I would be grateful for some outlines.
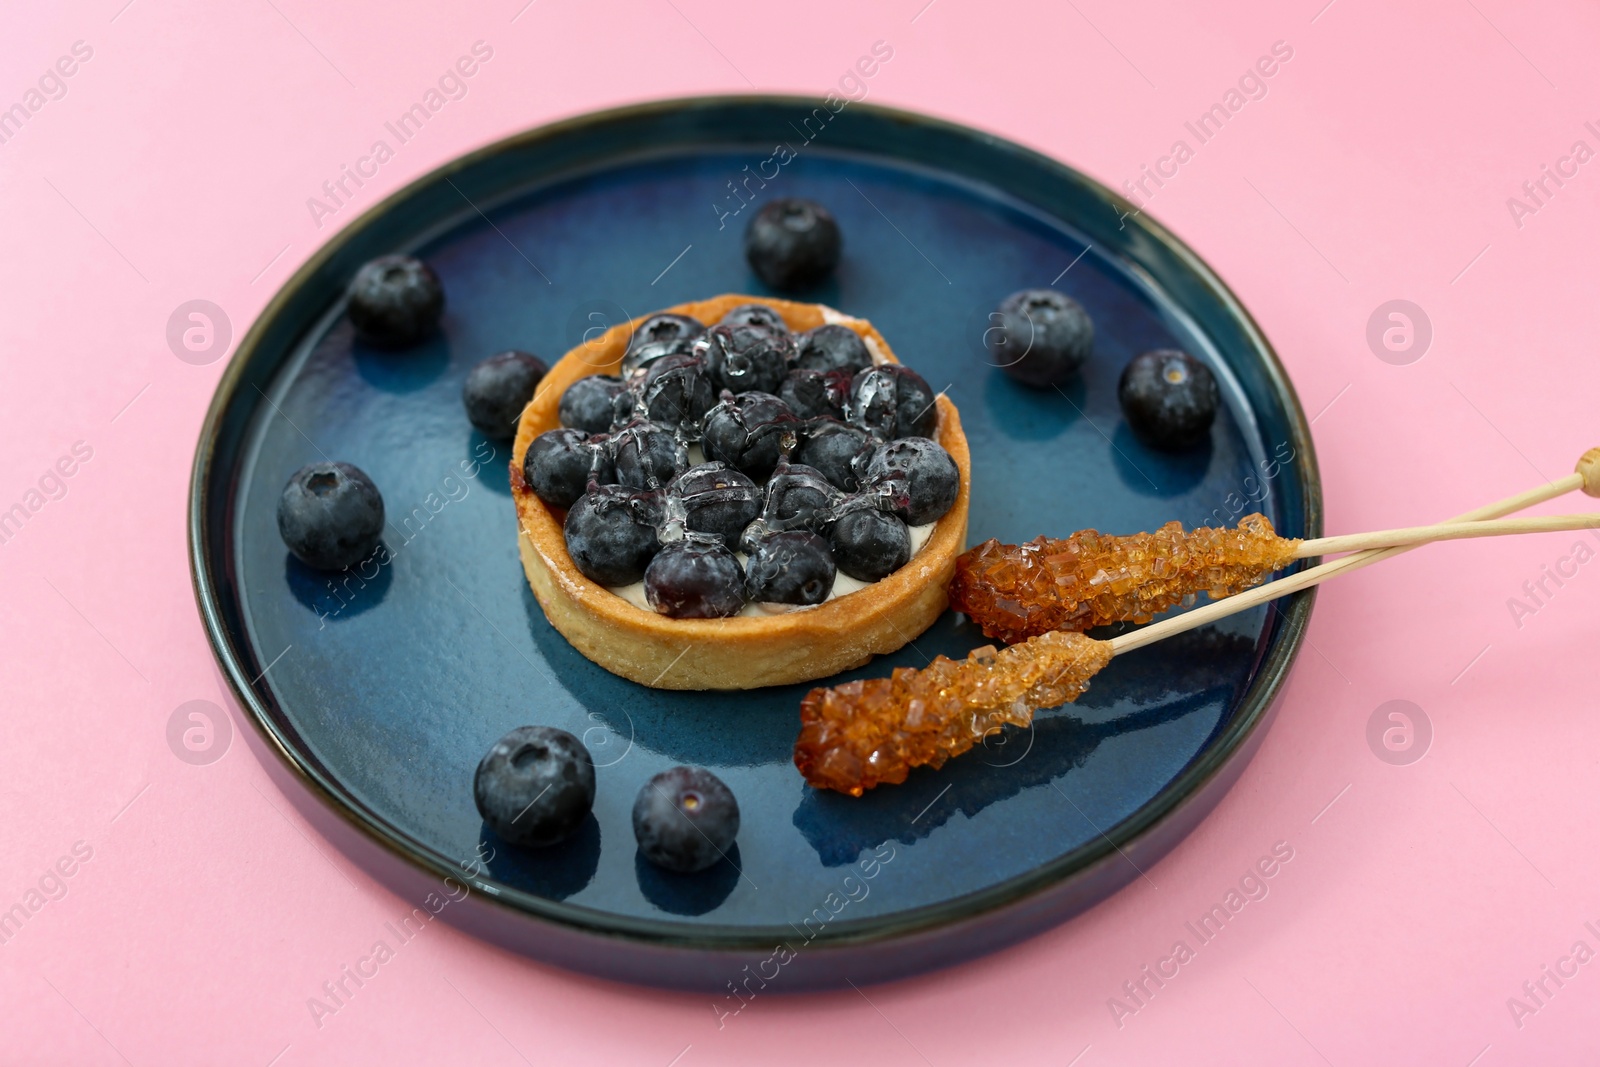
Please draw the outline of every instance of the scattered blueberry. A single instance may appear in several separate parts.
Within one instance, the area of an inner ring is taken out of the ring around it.
[[[634,422],[611,435],[610,444],[617,483],[634,489],[655,490],[665,486],[690,466],[686,449],[676,434],[670,430],[648,422]]]
[[[517,351],[507,351],[483,360],[474,367],[465,380],[462,396],[469,420],[485,436],[495,439],[507,439],[514,436],[520,416],[548,369],[545,363],[534,355]]]
[[[843,495],[819,471],[804,465],[781,460],[765,488],[765,502],[761,518],[768,530],[803,530],[820,531],[831,519]]]
[[[694,318],[667,312],[663,312],[648,317],[632,334],[623,358],[621,367],[624,378],[664,357],[688,352],[693,341],[704,332],[705,326]]]
[[[855,492],[859,487],[859,475],[878,442],[869,432],[859,426],[828,420],[815,420],[807,426],[794,458],[796,462],[817,469],[834,487],[847,492]]]
[[[800,419],[820,418],[842,419],[852,377],[843,371],[823,372],[795,368],[789,373],[777,390],[777,394]]]
[[[775,393],[787,374],[789,361],[795,351],[792,335],[753,324],[719,324],[710,329],[696,346],[696,354],[703,354],[717,388],[737,393],[752,391]]]
[[[780,290],[805,288],[821,281],[833,271],[840,258],[842,241],[838,225],[831,213],[815,202],[796,198],[784,198],[768,202],[752,219],[745,236],[745,254],[753,270],[768,285]]]
[[[897,509],[897,513],[909,526],[919,526],[936,521],[953,506],[959,491],[959,472],[954,460],[944,448],[926,437],[907,437],[883,444],[874,451],[867,465],[864,480],[875,485],[891,479],[905,480],[909,504],[903,509]]]
[[[668,870],[684,873],[700,871],[715,865],[733,845],[741,824],[738,803],[726,785],[707,770],[679,765],[654,776],[642,787],[633,807],[632,821],[640,852],[649,861]]]
[[[890,575],[911,559],[911,538],[905,523],[895,515],[872,507],[860,507],[849,511],[835,522],[830,532],[830,542],[838,569],[848,575],[864,582],[875,582]]]
[[[660,547],[655,523],[659,521],[659,506],[646,494],[618,485],[600,485],[578,498],[568,513],[564,526],[565,540],[569,554],[580,571],[598,584],[609,587],[629,585],[642,579],[648,565]]]
[[[825,371],[843,371],[852,375],[873,365],[872,357],[862,337],[848,326],[836,323],[821,325],[797,337],[797,352],[794,362],[795,367],[806,370]]]
[[[603,440],[576,429],[561,428],[544,432],[531,442],[523,460],[524,479],[539,498],[552,507],[569,508],[583,495],[591,478],[600,483],[609,483],[615,480],[614,468]]]
[[[809,606],[824,603],[832,590],[837,568],[826,540],[810,531],[796,530],[776,533],[764,538],[755,546],[746,563],[745,595],[751,602]]]
[[[605,433],[614,421],[613,408],[617,397],[626,393],[626,386],[619,377],[594,375],[581,378],[569,385],[559,401],[558,412],[562,425],[589,433]]]
[[[738,471],[721,462],[709,462],[690,468],[668,486],[668,497],[682,505],[686,529],[691,531],[717,535],[729,549],[738,547],[740,534],[759,514],[763,493],[754,481]]]
[[[479,763],[474,779],[474,798],[482,818],[497,835],[512,843],[537,847],[555,844],[572,836],[592,811],[596,788],[592,755],[578,738],[566,731],[546,726],[523,726],[512,730],[497,741]]]
[[[644,575],[646,598],[656,612],[674,618],[723,618],[737,614],[743,607],[744,574],[735,554],[720,542],[686,538],[664,546],[651,561]]]
[[[779,312],[767,305],[753,303],[737,306],[725,314],[717,325],[751,325],[763,327],[777,333],[789,333],[789,328]]]
[[[318,462],[302,467],[289,480],[280,497],[277,518],[280,535],[293,555],[308,566],[324,570],[339,570],[364,560],[377,546],[384,526],[385,511],[381,494],[367,475],[355,466],[341,462]]]
[[[758,392],[748,392],[737,396],[725,393],[723,399],[707,416],[702,444],[708,457],[726,463],[757,481],[764,481],[776,466],[786,438],[792,438],[799,430],[799,423],[785,403],[775,396]]]
[[[986,338],[993,360],[1012,378],[1028,386],[1045,387],[1062,384],[1076,372],[1090,354],[1094,333],[1092,321],[1080,304],[1058,291],[1051,289],[1032,289],[1013,293],[1000,303],[998,328],[986,331]]]
[[[1183,351],[1162,348],[1136,356],[1125,368],[1119,381],[1118,396],[1125,418],[1137,436],[1154,447],[1165,449],[1183,449],[1197,444],[1206,437],[1220,404],[1220,393],[1212,373],[1203,363]]]
[[[927,383],[917,372],[898,364],[884,364],[857,373],[852,381],[847,409],[850,420],[885,439],[911,436],[932,437],[937,425],[938,414],[935,395]]]
[[[690,440],[698,438],[706,415],[716,402],[717,392],[704,359],[689,353],[680,353],[664,357],[648,366],[640,387],[640,396],[648,418],[652,421],[680,430]],[[620,402],[615,416],[621,417]]]
[[[348,315],[358,337],[369,344],[387,348],[404,348],[421,340],[436,330],[446,299],[439,278],[427,264],[413,257],[402,255],[388,255],[370,261],[359,269],[350,287],[348,301]]]

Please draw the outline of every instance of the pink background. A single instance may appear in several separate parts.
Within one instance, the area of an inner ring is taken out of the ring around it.
[[[0,1062],[77,1064],[568,1063],[930,1062],[1080,1063],[1594,1063],[1600,963],[1585,965],[1519,1026],[1506,1002],[1600,923],[1592,643],[1600,564],[1588,563],[1532,613],[1514,619],[1507,600],[1570,552],[1575,534],[1440,546],[1343,580],[1324,591],[1280,717],[1242,781],[1184,846],[1110,901],[1018,948],[912,982],[824,995],[762,998],[719,1031],[706,998],[605,984],[533,964],[434,923],[319,1029],[305,1003],[407,909],[308,829],[241,742],[208,766],[181,763],[165,741],[172,710],[192,699],[224,700],[190,591],[183,525],[196,431],[224,362],[190,366],[167,349],[165,322],[179,303],[202,297],[226,308],[237,339],[274,290],[353,210],[318,231],[304,203],[476,39],[495,49],[469,90],[366,185],[357,209],[457,153],[550,119],[642,98],[759,89],[822,95],[878,39],[894,46],[868,97],[993,129],[1120,185],[1156,159],[1277,40],[1295,55],[1149,205],[1232,283],[1284,356],[1315,426],[1332,533],[1432,521],[1558,476],[1595,443],[1599,161],[1586,165],[1519,227],[1505,202],[1600,122],[1599,13],[1569,0],[1533,10],[1508,0],[1243,2],[1202,15],[1183,2],[982,5],[965,0],[775,5],[698,0],[320,4],[304,0],[97,0],[13,7],[0,40],[0,106],[11,104],[80,39],[94,54],[0,151],[0,465],[0,510],[19,500],[79,440],[94,454],[0,551],[0,689],[8,712],[0,763],[0,909],[21,900],[74,845],[93,854],[0,951]],[[1295,850],[1270,889],[1120,1028],[1106,1004],[1278,840]],[[1365,341],[1369,315],[1394,297],[1419,303],[1435,331],[1424,359],[1402,367],[1378,360]],[[1390,699],[1415,701],[1433,724],[1432,750],[1408,767],[1380,762],[1365,740],[1368,717]]]

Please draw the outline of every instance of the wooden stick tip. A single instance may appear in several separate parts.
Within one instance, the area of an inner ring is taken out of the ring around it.
[[[1592,497],[1600,497],[1600,448],[1594,448],[1587,451],[1579,460],[1575,469],[1583,478],[1583,492]]]

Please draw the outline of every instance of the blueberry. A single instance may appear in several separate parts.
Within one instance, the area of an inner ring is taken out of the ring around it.
[[[680,430],[690,441],[698,438],[706,415],[716,402],[717,391],[704,359],[692,354],[680,353],[664,357],[649,366],[639,387],[639,396],[647,416],[651,421]]]
[[[884,364],[857,373],[852,380],[847,411],[850,420],[884,439],[915,436],[932,437],[937,425],[938,414],[935,395],[925,380],[913,370],[898,364]]]
[[[841,324],[824,324],[802,334],[797,339],[797,353],[793,365],[800,369],[822,371],[845,371],[852,375],[873,365],[872,357],[862,337],[849,327]]]
[[[749,392],[735,397],[729,394],[707,416],[702,444],[708,457],[726,463],[757,481],[764,481],[775,468],[786,443],[799,431],[800,424],[786,405],[774,395],[757,392]]]
[[[855,492],[859,487],[859,476],[877,443],[875,438],[864,428],[831,420],[819,419],[808,424],[794,458],[796,462],[816,469],[834,486],[846,492]]]
[[[775,393],[787,374],[789,361],[795,351],[792,335],[754,324],[720,325],[711,328],[696,346],[696,354],[702,354],[718,388],[737,393],[752,391]]]
[[[740,534],[759,515],[763,493],[752,479],[721,462],[707,462],[693,467],[678,476],[668,488],[668,498],[682,507],[687,530],[719,536],[728,548],[738,547]]]
[[[777,333],[789,333],[789,327],[779,312],[769,306],[757,303],[738,305],[723,316],[717,325],[751,325],[763,327]]]
[[[824,603],[832,590],[837,568],[826,540],[814,533],[798,530],[776,533],[764,538],[755,546],[746,563],[746,597],[753,602],[809,606]]]
[[[909,502],[905,508],[896,508],[896,512],[909,526],[918,526],[933,522],[943,516],[955,502],[959,491],[959,471],[952,457],[940,445],[926,438],[908,437],[883,444],[876,449],[867,464],[864,481],[876,486],[890,480],[904,481]]]
[[[581,378],[569,385],[559,401],[558,410],[560,420],[563,426],[591,433],[605,433],[613,423],[613,406],[618,396],[626,393],[626,386],[619,377],[594,375]]]
[[[634,489],[655,490],[665,486],[689,467],[687,452],[681,440],[670,430],[648,422],[634,422],[610,436],[610,445],[617,483]]]
[[[497,835],[510,842],[528,846],[549,846],[571,837],[591,813],[596,787],[592,756],[580,740],[567,731],[545,726],[523,726],[512,730],[498,740],[480,761],[474,779],[474,798],[482,818]]]
[[[517,351],[507,351],[481,361],[469,373],[463,387],[463,400],[469,420],[485,436],[496,439],[507,439],[514,436],[520,416],[548,369],[545,363],[534,355]]]
[[[1118,396],[1125,418],[1136,435],[1152,446],[1164,449],[1183,449],[1197,444],[1207,436],[1220,403],[1220,393],[1212,373],[1202,362],[1183,352],[1172,349],[1159,349],[1136,356],[1125,368],[1119,381]]]
[[[444,307],[445,297],[439,278],[427,264],[411,256],[388,255],[372,260],[360,268],[350,286],[348,297],[348,315],[358,337],[369,344],[386,348],[404,348],[422,340],[436,329]]]
[[[823,418],[842,419],[851,380],[850,375],[843,371],[826,372],[796,369],[789,373],[777,390],[777,395],[788,404],[795,414],[802,419]]]
[[[632,821],[640,852],[649,861],[668,870],[684,873],[700,871],[715,865],[733,845],[741,824],[738,803],[726,785],[709,771],[680,765],[656,775],[641,788],[632,810]]]
[[[868,507],[859,507],[849,511],[835,522],[830,532],[830,544],[839,570],[852,577],[865,582],[875,582],[890,575],[911,559],[910,534],[904,522],[895,515]]]
[[[1045,387],[1062,384],[1076,372],[1090,354],[1094,333],[1092,321],[1081,305],[1058,291],[1050,289],[1032,289],[1013,293],[1001,302],[997,311],[998,327],[985,332],[992,359],[1012,378],[1028,386]]]
[[[381,494],[367,475],[357,467],[346,463],[317,462],[300,468],[289,480],[280,497],[277,518],[280,535],[293,555],[308,566],[324,570],[339,570],[362,561],[377,547],[384,526],[385,512]]]
[[[743,606],[744,573],[734,553],[719,541],[686,538],[664,546],[651,561],[644,575],[646,598],[656,612],[674,618],[722,618],[738,614]]]
[[[632,333],[620,367],[625,377],[663,357],[687,352],[694,340],[704,333],[705,326],[697,320],[686,316],[663,312],[649,317]]]
[[[839,227],[832,214],[816,202],[795,198],[784,198],[768,202],[752,219],[745,236],[745,254],[753,270],[767,285],[780,290],[805,288],[820,282],[834,270],[840,258],[842,242]]]
[[[522,462],[524,479],[539,498],[552,507],[569,508],[583,495],[591,478],[602,484],[615,481],[614,468],[603,438],[594,437],[580,430],[562,428],[544,432],[531,442]]]
[[[781,461],[765,487],[765,501],[761,517],[767,529],[779,531],[801,529],[820,532],[831,520],[843,496],[820,472],[808,466]]]
[[[601,485],[579,497],[568,513],[564,526],[564,535],[569,554],[580,572],[598,584],[609,587],[625,586],[641,581],[649,564],[660,548],[656,525],[659,520],[659,506],[649,495],[618,485]]]

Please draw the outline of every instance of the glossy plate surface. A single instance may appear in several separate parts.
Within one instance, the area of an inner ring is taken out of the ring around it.
[[[1113,533],[1228,521],[1259,508],[1288,536],[1321,532],[1315,463],[1301,410],[1269,346],[1221,283],[1170,235],[1082,175],[1003,141],[920,117],[853,104],[837,116],[799,99],[733,98],[671,102],[586,117],[493,145],[407,187],[343,231],[287,284],[241,343],[204,430],[196,465],[191,533],[198,597],[225,673],[305,809],[340,814],[327,831],[399,886],[420,888],[448,873],[469,885],[471,904],[452,909],[463,925],[541,956],[619,978],[716,988],[785,939],[797,952],[790,988],[881,978],[947,963],[1019,938],[1105,895],[1168,849],[1212,806],[1253,750],[1311,610],[1305,597],[1115,660],[1082,700],[949,765],[857,799],[811,792],[789,762],[803,686],[736,694],[657,692],[614,677],[576,654],[546,621],[521,576],[506,466],[510,448],[472,431],[459,402],[463,377],[479,358],[514,347],[554,360],[592,330],[672,304],[726,292],[766,293],[742,259],[743,193],[814,197],[835,212],[846,238],[845,260],[832,282],[805,296],[873,321],[902,358],[958,403],[972,450],[971,544],[1094,527]],[[576,840],[543,854],[517,852],[486,833],[471,801],[473,767],[495,737],[525,722],[557,725],[586,738],[600,770],[594,818]],[[332,579],[293,562],[276,533],[275,502],[293,470],[321,457],[352,462],[371,474],[387,501],[391,565]],[[737,794],[744,825],[731,861],[698,876],[663,875],[637,857],[629,821],[634,795],[649,776],[678,762],[710,766]],[[1095,353],[1079,380],[1061,390],[1026,390],[989,365],[982,343],[989,310],[1012,290],[1055,284],[1086,306],[1097,326]],[[1226,403],[1207,447],[1174,457],[1143,448],[1121,422],[1116,381],[1129,357],[1155,347],[1182,347],[1216,368]],[[352,340],[341,291],[361,261],[397,249],[424,256],[442,276],[449,300],[441,337],[403,355],[369,351]],[[909,646],[858,673],[874,675],[987,643],[949,613]]]

